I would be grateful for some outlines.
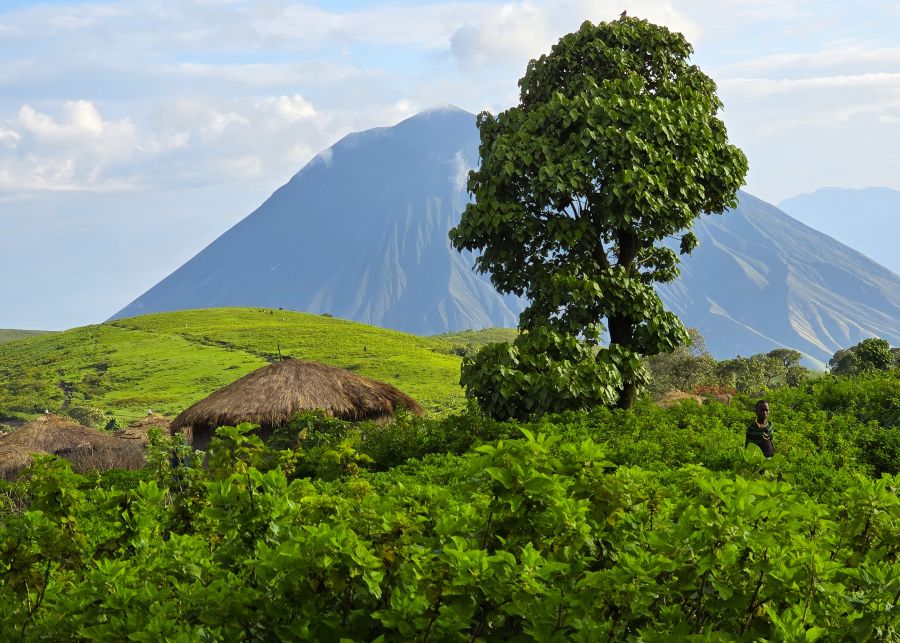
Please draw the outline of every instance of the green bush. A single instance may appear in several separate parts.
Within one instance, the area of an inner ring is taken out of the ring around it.
[[[739,395],[732,403],[662,409],[645,402],[630,410],[568,411],[516,423],[486,420],[475,405],[457,415],[433,420],[400,413],[393,423],[354,425],[318,414],[302,414],[263,444],[250,424],[218,429],[205,468],[178,439],[152,434],[146,470],[75,475],[64,461],[45,456],[15,484],[0,483],[0,629],[9,640],[485,640],[896,640],[900,635],[900,479],[896,471],[897,425],[888,425],[896,380],[887,374],[844,380],[824,378],[801,390],[778,390],[770,398],[778,454],[767,461],[756,449],[743,449],[743,430],[752,416],[752,401]]]
[[[65,414],[82,425],[94,428],[100,428],[105,427],[109,419],[105,411],[98,408],[87,406],[75,406],[68,409]]]

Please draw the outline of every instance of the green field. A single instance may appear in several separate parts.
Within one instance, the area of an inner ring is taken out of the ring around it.
[[[434,336],[434,339],[446,342],[457,352],[474,352],[489,343],[502,342],[513,342],[518,334],[518,330],[510,328],[491,328],[482,330],[468,330],[446,333]]]
[[[6,329],[0,329],[0,344],[8,343],[9,342],[27,338],[42,334],[45,334],[51,331],[26,330]]]
[[[464,396],[458,383],[460,357],[454,353],[455,337],[426,338],[329,317],[278,310],[251,308],[224,308],[152,314],[33,337],[25,341],[0,345],[0,415],[24,418],[47,409],[59,412],[67,400],[70,406],[82,405],[98,408],[125,422],[141,416],[151,409],[171,416],[230,382],[282,355],[332,364],[390,383],[416,398],[430,413],[442,413],[462,407]],[[462,333],[464,344],[479,342],[479,332]]]

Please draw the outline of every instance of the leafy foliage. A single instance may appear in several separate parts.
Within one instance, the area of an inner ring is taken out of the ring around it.
[[[25,481],[0,488],[0,614],[4,640],[489,640],[850,640],[893,640],[900,635],[900,483],[898,465],[878,478],[864,447],[871,430],[892,431],[900,374],[886,371],[852,379],[824,377],[801,389],[780,389],[771,396],[773,419],[779,426],[778,454],[769,461],[741,446],[751,404],[745,397],[726,405],[572,411],[523,423],[490,421],[473,406],[460,415],[431,420],[401,415],[397,435],[382,424],[351,425],[316,414],[299,415],[291,428],[265,446],[247,425],[219,429],[205,468],[184,444],[153,434],[147,470],[79,476],[61,460],[40,457]]]
[[[104,410],[95,407],[87,406],[76,406],[71,408],[67,409],[66,414],[76,421],[85,426],[97,428],[105,428],[110,420]]]
[[[728,142],[713,81],[687,60],[693,50],[682,35],[640,19],[624,17],[614,23],[584,24],[578,31],[563,37],[548,54],[530,62],[520,83],[520,104],[494,117],[486,112],[479,115],[481,167],[470,174],[468,187],[475,197],[450,235],[455,248],[480,251],[476,267],[489,273],[498,291],[528,296],[530,304],[520,317],[521,330],[559,336],[554,345],[574,336],[597,350],[597,361],[618,366],[620,374],[603,382],[618,389],[618,405],[631,407],[643,377],[639,357],[671,350],[688,339],[684,328],[672,312],[666,311],[651,284],[672,281],[677,275],[677,254],[660,243],[670,236],[681,235],[681,253],[688,253],[697,245],[696,236],[686,231],[701,212],[720,213],[734,204],[748,166],[744,155]],[[529,342],[522,335],[511,352],[506,377],[510,385],[528,384],[533,371],[514,374],[512,353],[527,368]],[[464,376],[468,393],[478,398],[491,395],[501,371],[492,371],[483,383]],[[607,318],[612,359],[599,350],[603,319]],[[584,403],[595,403],[597,397],[585,396]],[[518,394],[528,398],[528,388]],[[566,398],[572,390],[559,391]]]
[[[524,418],[531,414],[541,412],[554,412],[614,403],[617,398],[617,390],[621,385],[620,364],[631,356],[613,347],[598,352],[596,347],[587,342],[543,326],[533,328],[519,335],[512,344],[500,343],[489,344],[475,355],[464,359],[461,374],[461,383],[488,415],[497,419]]]
[[[649,373],[649,390],[652,395],[657,396],[673,390],[690,391],[701,387],[715,385],[717,381],[715,376],[716,360],[707,350],[704,339],[697,329],[688,328],[690,342],[676,347],[673,351],[659,353],[646,360]]]
[[[850,348],[837,351],[829,362],[829,367],[834,375],[850,375],[871,370],[886,370],[895,366],[896,356],[890,345],[886,340],[877,338],[869,338]]]
[[[717,363],[715,367],[715,377],[718,382],[746,393],[761,391],[779,386],[799,386],[810,377],[810,371],[798,363],[802,355],[797,351],[790,349],[777,349],[765,354],[760,353],[749,357],[738,357]]]

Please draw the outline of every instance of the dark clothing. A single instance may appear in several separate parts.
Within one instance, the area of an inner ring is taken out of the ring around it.
[[[774,430],[771,421],[764,427],[759,427],[755,421],[751,421],[746,430],[745,449],[749,444],[754,444],[759,447],[767,458],[774,456]]]

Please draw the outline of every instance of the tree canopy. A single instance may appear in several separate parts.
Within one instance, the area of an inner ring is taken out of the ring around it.
[[[829,368],[834,375],[854,375],[865,371],[876,370],[888,370],[900,362],[900,349],[891,349],[889,341],[878,338],[869,338],[847,349],[838,350],[829,361]]]
[[[548,54],[530,62],[520,83],[520,104],[494,116],[484,111],[479,116],[481,166],[470,174],[468,188],[475,198],[450,236],[455,248],[478,251],[477,270],[488,272],[500,292],[527,296],[530,303],[519,319],[522,332],[511,351],[529,352],[529,335],[541,329],[542,346],[549,334],[575,338],[582,348],[552,356],[563,364],[590,359],[610,373],[605,390],[594,389],[590,399],[573,398],[573,406],[612,401],[630,407],[644,376],[640,357],[666,352],[689,340],[685,328],[675,315],[665,309],[652,284],[676,279],[678,256],[664,241],[687,254],[698,244],[690,228],[700,213],[720,213],[734,206],[748,167],[745,155],[729,142],[714,81],[688,61],[693,49],[683,35],[638,18],[623,17],[617,21],[597,24],[585,22],[577,32],[564,36]],[[463,371],[463,383],[478,398],[487,366],[476,356]],[[527,387],[530,373],[518,372]],[[528,360],[506,368],[527,368]],[[553,346],[568,346],[565,340],[553,340]]]

